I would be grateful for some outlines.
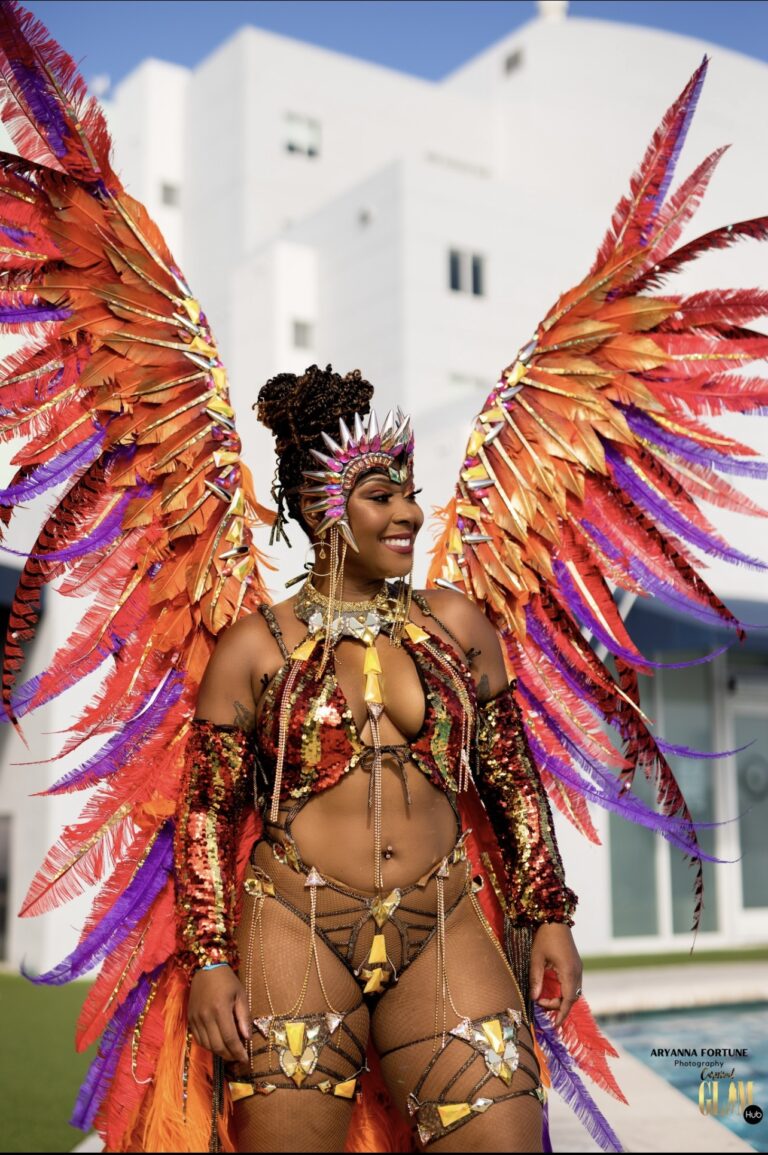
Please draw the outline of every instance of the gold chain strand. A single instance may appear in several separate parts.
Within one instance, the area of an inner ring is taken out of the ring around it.
[[[382,835],[382,760],[379,721],[379,717],[382,711],[382,706],[380,702],[368,701],[367,705],[374,750],[374,755],[372,769],[374,845],[374,887],[380,894],[383,890],[383,878],[381,862]]]
[[[278,751],[271,805],[270,810],[270,822],[276,825],[279,815],[280,794],[285,757],[285,751],[288,725],[291,708],[290,695],[302,665],[301,660],[296,660],[292,666],[287,679],[281,702],[278,737]]]
[[[524,1021],[529,1025],[529,1021],[517,978],[506,954],[493,931],[475,893],[471,892],[470,897],[476,913],[484,929],[504,963],[512,979],[519,997]]]
[[[256,923],[261,917],[263,895],[255,897],[256,906],[251,912],[251,919],[249,927],[245,982],[252,1028],[253,1012],[253,961],[256,932]],[[253,1057],[253,1033],[251,1029],[246,1045],[248,1055],[249,1069],[252,1075],[254,1074]],[[267,996],[269,1000],[269,992],[267,987]]]
[[[311,904],[310,919],[312,951],[314,957],[316,969],[320,986],[327,1005],[329,1009],[332,1013],[343,1017],[344,1013],[335,1008],[329,998],[324,982],[321,970],[319,957],[317,949],[316,920],[316,886],[311,887]]]

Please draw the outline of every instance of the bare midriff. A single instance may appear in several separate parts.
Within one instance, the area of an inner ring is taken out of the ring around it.
[[[381,864],[385,890],[415,883],[454,848],[458,833],[455,813],[445,793],[434,786],[411,761],[401,768],[397,759],[385,753],[383,757]],[[335,786],[311,796],[293,822],[290,831],[304,863],[358,891],[374,892],[374,835],[373,810],[368,804],[371,773],[359,766],[345,775]],[[282,806],[279,821],[284,824],[291,807]],[[282,840],[280,830],[269,829],[270,838]],[[411,802],[407,803],[403,775],[407,778]]]

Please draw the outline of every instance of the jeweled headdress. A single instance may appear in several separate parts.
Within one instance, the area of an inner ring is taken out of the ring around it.
[[[306,508],[306,513],[321,511],[324,516],[317,528],[319,534],[330,527],[336,526],[347,544],[357,552],[360,552],[347,518],[347,501],[356,481],[361,474],[377,468],[384,470],[392,481],[402,484],[413,476],[413,455],[414,441],[410,418],[399,409],[390,411],[380,429],[374,410],[363,416],[355,413],[352,432],[343,419],[339,419],[339,444],[325,432],[321,434],[330,453],[326,454],[314,449],[309,450],[324,469],[304,471],[308,484],[300,492],[317,500]]]

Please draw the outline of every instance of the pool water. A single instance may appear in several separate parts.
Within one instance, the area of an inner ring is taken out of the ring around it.
[[[753,1083],[752,1103],[762,1107],[765,1114],[761,1122],[750,1124],[743,1117],[742,1111],[723,1111],[729,1100],[725,1091],[732,1081],[725,1078],[718,1080],[719,1110],[715,1117],[759,1153],[768,1151],[768,1003],[688,1009],[684,1010],[598,1017],[600,1025],[611,1038],[698,1105],[702,1072],[733,1073],[733,1083]],[[663,1055],[651,1053],[660,1049],[693,1051],[691,1055]],[[746,1055],[713,1055],[709,1052],[716,1050],[746,1050]],[[707,1080],[705,1101],[710,1102],[714,1080]]]

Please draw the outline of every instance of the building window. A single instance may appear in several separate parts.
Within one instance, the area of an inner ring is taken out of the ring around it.
[[[10,847],[11,817],[7,815],[0,815],[0,960],[8,960],[8,905],[10,862]]]
[[[448,272],[448,279],[450,291],[462,292],[478,296],[485,296],[485,258],[480,255],[452,249],[449,251]]]
[[[293,337],[292,339],[293,347],[303,349],[311,348],[313,343],[313,327],[311,323],[304,321],[293,320]]]
[[[163,205],[177,207],[180,203],[180,189],[178,185],[164,181],[161,185],[161,201]]]
[[[285,141],[286,151],[303,155],[307,157],[319,157],[321,148],[321,127],[320,122],[312,118],[292,113],[287,113],[285,119],[286,126]]]

